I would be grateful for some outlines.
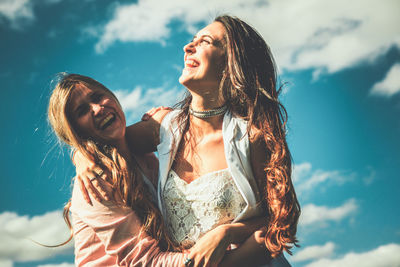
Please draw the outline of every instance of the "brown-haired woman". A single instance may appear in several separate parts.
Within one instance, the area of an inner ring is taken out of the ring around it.
[[[290,252],[290,248],[297,243],[296,236],[297,224],[300,213],[300,208],[291,179],[291,155],[286,140],[286,131],[287,113],[278,98],[281,89],[277,87],[276,68],[272,54],[267,44],[256,30],[240,19],[226,15],[217,17],[214,22],[198,32],[192,41],[184,47],[185,55],[185,67],[179,80],[188,90],[189,94],[181,103],[181,111],[177,113],[177,118],[183,124],[182,129],[183,143],[181,140],[172,168],[182,178],[190,182],[199,174],[228,167],[233,170],[236,163],[242,166],[238,167],[247,175],[246,180],[252,188],[257,202],[264,201],[266,208],[263,213],[268,219],[265,243],[271,255],[275,257],[284,251]],[[222,106],[228,111],[224,115],[206,116],[214,111],[216,115]],[[232,155],[228,149],[232,144],[234,155],[237,151],[237,157]],[[231,173],[239,188],[239,179],[235,180],[234,173]],[[249,211],[253,204],[248,201]],[[245,195],[246,186],[241,186]],[[257,187],[252,184],[255,180]],[[260,199],[256,193],[260,192]]]
[[[291,157],[286,140],[286,111],[278,98],[280,91],[277,87],[276,67],[269,47],[256,30],[238,18],[227,16],[218,16],[215,21],[198,32],[192,41],[184,47],[184,55],[185,66],[179,81],[188,89],[188,96],[181,102],[180,109],[169,112],[161,122],[161,128],[154,131],[156,138],[151,134],[147,134],[148,140],[145,144],[153,143],[152,149],[158,148],[160,167],[158,190],[159,206],[162,211],[174,241],[182,245],[192,245],[198,237],[217,226],[225,223],[241,221],[258,216],[267,217],[266,230],[264,240],[266,247],[273,258],[272,265],[288,265],[282,254],[283,250],[290,253],[290,248],[297,244],[296,233],[300,209],[291,179]],[[136,129],[143,126],[134,125],[127,129],[128,140],[139,140]],[[218,191],[210,183],[217,180],[220,186]],[[87,177],[82,176],[87,188],[91,187]],[[142,151],[153,151],[145,146],[141,146]],[[185,207],[181,213],[179,207]],[[199,208],[203,215],[198,215]],[[190,253],[189,258],[194,259]]]
[[[156,193],[151,181],[147,179],[152,177],[151,161],[146,154],[130,152],[125,136],[126,127],[124,114],[119,103],[114,94],[100,83],[88,77],[76,74],[64,74],[53,91],[49,102],[48,115],[50,123],[58,137],[72,148],[93,161],[104,170],[106,174],[97,173],[97,181],[113,200],[87,203],[78,184],[74,184],[72,198],[65,208],[64,215],[67,222],[71,228],[68,215],[71,211],[73,234],[75,241],[76,266],[180,266],[184,264],[185,257],[188,253],[165,252],[165,250],[175,251],[181,249],[172,242],[167,233],[160,213],[155,203]],[[230,242],[229,233],[235,233],[235,228],[239,229],[243,227],[240,223],[226,227],[221,227],[212,231],[202,239],[203,244],[196,247],[197,252],[208,252],[216,249],[226,242]],[[235,259],[234,254],[227,257],[226,264]],[[227,245],[222,245],[223,250]]]

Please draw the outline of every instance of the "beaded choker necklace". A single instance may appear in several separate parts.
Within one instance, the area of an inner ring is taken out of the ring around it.
[[[191,108],[193,107],[189,107],[189,113],[195,117],[200,118],[207,118],[224,114],[227,110],[227,106],[225,105],[222,106],[214,109],[202,111],[196,111]]]

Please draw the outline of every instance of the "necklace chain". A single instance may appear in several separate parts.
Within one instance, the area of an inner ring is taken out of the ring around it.
[[[189,108],[189,113],[195,117],[200,118],[207,118],[224,114],[227,110],[227,106],[225,105],[222,106],[214,109],[202,111],[197,111],[193,110],[191,106]]]

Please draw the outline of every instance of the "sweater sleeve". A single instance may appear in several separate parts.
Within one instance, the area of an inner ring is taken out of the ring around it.
[[[97,202],[94,198],[91,205],[84,200],[80,187],[75,183],[71,200],[72,204],[70,209],[73,217],[78,217],[81,224],[85,224],[94,231],[76,231],[74,226],[75,242],[76,249],[83,249],[92,243],[87,240],[100,240],[105,254],[110,255],[115,257],[118,266],[181,266],[183,262],[184,254],[171,252],[165,252],[161,251],[156,240],[145,233],[141,231],[141,221],[132,209],[118,205],[114,202],[110,201]]]

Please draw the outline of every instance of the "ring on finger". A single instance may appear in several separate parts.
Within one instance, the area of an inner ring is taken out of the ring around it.
[[[94,173],[97,177],[101,177],[104,173],[103,169],[99,168],[95,168],[94,170],[93,168],[93,175]]]
[[[98,173],[97,171],[97,177],[102,177],[104,173],[103,169],[102,171],[101,169]]]
[[[99,177],[95,176],[93,177],[92,177],[88,180],[93,181]]]
[[[190,266],[193,262],[193,260],[192,259],[187,257],[185,260],[184,265],[186,266]]]

